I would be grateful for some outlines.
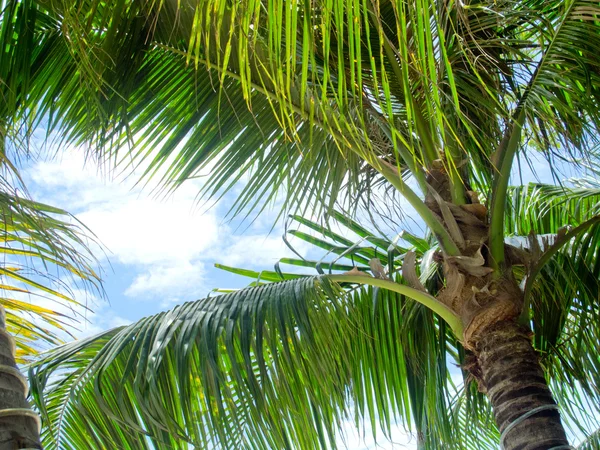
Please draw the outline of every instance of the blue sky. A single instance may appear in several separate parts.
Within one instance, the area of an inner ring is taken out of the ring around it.
[[[104,247],[96,248],[103,275],[106,298],[100,298],[80,290],[74,290],[80,301],[89,303],[94,313],[81,312],[88,320],[77,323],[79,338],[112,327],[127,324],[180,303],[206,296],[214,288],[236,288],[245,286],[251,281],[214,268],[215,262],[257,270],[271,270],[279,258],[293,255],[280,238],[283,230],[280,222],[272,229],[278,209],[268,211],[251,224],[228,223],[224,218],[234,192],[212,208],[204,208],[196,202],[200,180],[191,180],[169,198],[159,197],[150,187],[142,188],[135,185],[137,178],[135,174],[128,177],[103,172],[93,163],[85,163],[84,150],[73,149],[61,152],[52,160],[37,159],[24,162],[23,174],[33,199],[70,211],[95,234]],[[368,429],[363,440],[358,436],[349,422],[347,447],[352,450],[376,448]],[[416,441],[399,428],[393,438],[395,443],[380,442],[379,448],[416,448]],[[550,173],[541,160],[536,163],[537,176],[543,181],[552,182]],[[314,257],[306,245],[295,241],[296,249],[304,256]],[[525,182],[533,180],[534,176],[525,163],[522,176]],[[416,232],[414,222],[410,227]]]
[[[244,227],[223,220],[227,207],[226,201],[208,210],[198,205],[195,199],[199,185],[192,180],[169,198],[159,197],[149,188],[135,187],[136,176],[120,177],[99,171],[94,164],[85,164],[84,152],[74,150],[59,154],[55,160],[39,160],[26,163],[23,173],[33,199],[65,209],[73,214],[95,234],[104,247],[95,250],[103,270],[104,285],[108,302],[98,298],[89,298],[95,305],[96,315],[89,317],[90,323],[81,325],[83,334],[87,334],[112,326],[130,322],[173,306],[178,303],[206,296],[215,287],[243,287],[249,281],[212,267],[215,262],[236,266],[260,269],[271,269],[278,258],[292,254],[282,242],[280,226],[269,233],[275,217],[275,211]]]

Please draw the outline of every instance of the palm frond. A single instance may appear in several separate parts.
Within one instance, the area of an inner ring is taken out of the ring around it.
[[[531,13],[535,12],[539,23],[531,25],[531,30],[523,32],[537,38],[542,44],[531,54],[531,62],[522,66],[518,75],[528,80],[523,87],[515,92],[518,103],[507,126],[493,161],[498,171],[494,178],[490,211],[490,251],[496,266],[504,265],[504,250],[503,235],[507,188],[514,161],[514,157],[522,146],[521,136],[523,131],[548,154],[549,159],[556,158],[564,162],[569,156],[573,162],[588,157],[595,144],[595,139],[600,123],[597,113],[598,93],[594,90],[597,84],[594,80],[600,68],[600,59],[594,50],[600,42],[596,30],[595,17],[600,11],[596,2],[574,0],[566,2],[531,2]],[[566,149],[562,153],[554,150],[559,148]]]
[[[77,341],[52,351],[32,367],[33,393],[40,410],[48,425],[45,441],[47,448],[77,448],[76,442],[88,433],[94,434],[100,448],[131,445],[135,448],[146,448],[145,435],[159,448],[187,448],[187,442],[202,447],[210,443],[228,448],[289,448],[291,441],[308,449],[327,444],[326,436],[333,436],[344,413],[344,402],[348,373],[345,363],[348,343],[342,337],[348,327],[340,320],[343,315],[343,303],[327,301],[338,297],[338,289],[323,279],[307,278],[298,280],[266,285],[178,306],[172,311],[144,319],[133,325],[81,341]]]
[[[74,299],[73,289],[79,287],[101,294],[100,277],[94,269],[95,259],[89,251],[89,233],[66,212],[56,208],[19,197],[12,193],[0,192],[0,250],[3,260],[0,264],[0,303],[7,312],[6,328],[16,340],[17,362],[27,362],[40,351],[40,343],[55,345],[62,342],[61,334],[68,335],[74,324],[73,320],[79,321],[85,318],[80,312],[74,316],[67,314],[67,310],[76,311],[86,307],[80,299]],[[57,307],[39,305],[36,299],[51,300]]]
[[[506,222],[506,234],[529,235],[537,244],[528,249],[536,260],[532,262],[525,287],[530,312],[527,318],[534,332],[533,343],[540,352],[553,388],[553,392],[570,424],[579,433],[587,433],[599,426],[590,411],[596,410],[600,400],[597,382],[599,365],[593,347],[599,338],[597,298],[600,291],[598,257],[600,230],[598,223],[598,208],[600,204],[600,192],[595,186],[583,186],[567,187],[532,184],[512,190],[512,213]]]
[[[533,183],[528,185],[512,188],[509,193],[510,205],[505,225],[505,234],[526,236],[532,233],[538,235],[558,233],[561,228],[574,227],[596,216],[600,211],[600,189],[593,187],[573,187],[538,184]]]
[[[571,420],[580,431],[588,432],[599,425],[590,411],[596,410],[600,400],[600,388],[598,384],[600,366],[593,350],[600,336],[597,301],[600,284],[598,280],[598,240],[600,236],[600,226],[594,225],[584,234],[560,251],[543,267],[532,285],[531,296],[532,319],[535,346],[541,350],[544,363],[554,384],[556,395]]]
[[[279,269],[261,273],[220,266],[226,270],[253,278],[255,287],[179,306],[175,310],[145,319],[133,325],[55,349],[31,367],[32,393],[46,423],[44,441],[47,448],[74,448],[92,434],[95,448],[130,446],[134,448],[187,448],[188,444],[203,446],[211,444],[226,448],[334,448],[342,422],[371,423],[375,439],[388,440],[398,424],[409,432],[416,431],[421,442],[462,449],[461,432],[452,430],[453,420],[443,413],[452,401],[445,385],[451,375],[446,364],[446,346],[451,333],[430,310],[401,295],[381,288],[346,286],[346,293],[323,277],[288,274]],[[352,241],[307,219],[295,218],[297,225],[324,231],[329,239],[351,248]],[[342,222],[383,249],[388,241],[349,221]],[[374,248],[358,248],[367,256],[378,255]],[[316,267],[310,261],[292,260],[308,268]]]
[[[587,162],[586,155],[596,144],[595,134],[600,123],[596,105],[599,99],[597,91],[600,60],[595,49],[600,42],[596,30],[595,16],[600,12],[598,3],[588,0],[575,0],[566,2],[552,2],[544,4],[544,15],[537,30],[546,44],[541,50],[539,62],[535,65],[529,82],[523,91],[520,102],[526,110],[527,119],[531,130],[531,136],[539,147],[550,154],[561,147],[568,153],[556,151],[553,156],[564,162],[569,156],[583,158],[583,162]]]
[[[464,352],[457,351],[456,346],[461,347],[447,326],[448,337],[441,336],[437,321],[430,322],[431,314],[420,305],[408,299],[404,300],[401,312],[393,313],[394,303],[384,300],[395,293],[377,288],[365,291],[356,289],[353,294],[354,304],[364,310],[364,335],[375,343],[391,339],[383,331],[397,329],[398,336],[387,344],[395,349],[399,342],[404,343],[403,355],[396,355],[385,347],[371,348],[367,342],[364,357],[378,355],[377,351],[386,351],[385,360],[405,357],[405,372],[396,371],[387,379],[383,367],[377,366],[377,377],[369,382],[381,389],[388,383],[405,385],[409,395],[411,416],[407,416],[405,426],[425,448],[452,448],[479,449],[496,447],[498,436],[493,420],[490,405],[482,394],[478,393],[475,385],[471,383],[464,389],[454,386],[458,368],[465,365]],[[387,238],[353,220],[340,212],[333,211],[327,224],[320,224],[298,216],[289,217],[286,232],[320,250],[323,256],[320,260],[314,261],[298,258],[283,258],[275,264],[275,271],[252,272],[244,269],[216,266],[236,274],[254,279],[251,284],[281,280],[305,275],[284,271],[286,266],[302,267],[313,273],[330,274],[334,271],[358,270],[367,274],[371,271],[370,258],[376,258],[387,264],[389,275],[399,281],[406,252],[411,251],[418,255],[421,281],[434,293],[439,289],[441,268],[431,257],[436,250],[427,240],[404,231],[394,238]],[[387,399],[373,393],[373,398],[354,399],[355,404],[366,403],[362,407],[368,414],[368,423],[373,423],[381,413],[379,429],[386,431],[380,439],[385,441],[392,438],[394,420],[398,420],[395,412],[401,407],[399,398]],[[382,413],[376,404],[387,401],[387,412]],[[366,375],[369,369],[366,363],[359,372]],[[392,396],[393,387],[387,387],[388,396]],[[356,427],[361,429],[365,425],[357,420]],[[310,229],[314,234],[296,231]],[[441,357],[446,347],[446,361]],[[355,395],[367,395],[362,390]],[[284,235],[284,240],[294,249]],[[390,314],[400,314],[396,319]],[[437,384],[439,392],[433,391]],[[373,322],[377,318],[383,322]]]
[[[158,2],[110,5],[95,1],[78,7],[67,3],[37,10],[38,20],[34,23],[40,45],[34,57],[29,103],[39,105],[37,117],[50,115],[49,128],[60,131],[64,139],[108,150],[103,159],[147,166],[146,176],[156,176],[168,190],[197,175],[210,166],[214,174],[205,192],[213,196],[232,187],[244,171],[254,174],[232,211],[264,207],[259,200],[269,200],[285,186],[287,205],[315,203],[330,206],[342,187],[355,192],[368,164],[380,170],[380,159],[412,173],[425,190],[423,166],[438,158],[440,136],[456,134],[453,123],[445,119],[441,109],[448,108],[456,114],[464,134],[472,135],[472,126],[460,111],[452,61],[462,50],[452,47],[453,58],[445,54],[444,42],[457,42],[449,25],[442,25],[449,13],[425,4],[403,11],[411,15],[403,25],[394,21],[405,16],[391,3],[383,2],[378,12],[351,2],[334,3],[332,11],[320,3],[291,5],[285,19],[271,20],[283,6],[269,3],[228,7],[224,3],[208,1],[174,9]],[[444,61],[435,61],[438,50],[444,54]],[[412,50],[420,55],[405,63]],[[218,31],[205,24],[220,24]],[[462,156],[453,165],[463,166]]]
[[[223,448],[336,448],[335,438],[344,421],[353,421],[357,427],[370,421],[375,440],[390,439],[397,424],[417,433],[421,442],[448,448],[470,448],[451,416],[445,414],[452,401],[446,386],[451,373],[446,365],[447,330],[429,310],[396,293],[370,287],[351,290],[345,294],[325,277],[310,277],[263,285],[182,305],[168,312],[143,319],[135,324],[57,348],[31,366],[32,394],[45,422],[45,448],[75,448],[87,438],[89,448],[123,447],[142,448],[178,448],[213,445]],[[470,427],[471,433],[487,433],[484,429]]]

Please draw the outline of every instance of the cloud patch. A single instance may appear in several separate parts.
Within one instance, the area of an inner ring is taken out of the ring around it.
[[[122,293],[128,297],[159,302],[163,306],[204,296],[211,288],[218,287],[208,275],[216,261],[227,265],[266,269],[271,269],[278,258],[291,254],[282,241],[280,228],[266,237],[269,230],[261,220],[239,233],[231,226],[221,221],[217,207],[204,211],[196,207],[196,198],[200,185],[193,179],[167,198],[158,197],[151,190],[136,185],[137,174],[121,177],[98,170],[93,163],[86,164],[83,151],[67,150],[55,160],[35,162],[25,173],[32,181],[34,198],[68,210],[93,232],[106,248],[109,259],[114,266],[123,265],[134,275]]]
[[[156,266],[150,267],[135,277],[129,287],[125,290],[124,294],[131,298],[149,297],[160,301],[162,305],[167,306],[171,304],[194,299],[206,296],[209,290],[206,286],[205,279],[206,268],[204,262],[182,262],[184,263],[164,266]]]

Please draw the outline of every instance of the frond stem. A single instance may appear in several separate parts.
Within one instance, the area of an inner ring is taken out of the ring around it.
[[[522,107],[513,123],[509,128],[501,146],[502,153],[499,158],[500,164],[499,171],[494,181],[492,192],[490,215],[489,244],[491,260],[490,263],[497,278],[501,277],[504,266],[504,219],[507,197],[508,185],[512,168],[512,164],[520,142],[521,132],[525,116],[525,111]]]
[[[337,275],[326,275],[327,279],[338,283],[347,282],[373,286],[392,291],[408,297],[417,302],[423,305],[441,317],[452,329],[456,337],[461,341],[463,334],[463,327],[460,318],[447,306],[429,294],[411,287],[391,281],[372,277],[367,275],[348,275],[341,274]]]
[[[492,202],[490,210],[490,222],[489,239],[491,263],[496,278],[501,277],[504,266],[504,218],[508,185],[513,162],[520,140],[522,128],[525,122],[527,102],[530,94],[539,78],[542,69],[547,62],[563,26],[573,10],[576,2],[572,1],[553,35],[526,87],[513,115],[512,123],[507,129],[496,153],[495,162],[496,166],[499,170],[494,181],[492,193]]]

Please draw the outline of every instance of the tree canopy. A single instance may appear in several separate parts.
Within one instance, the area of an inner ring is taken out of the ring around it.
[[[222,446],[272,448],[333,446],[335,431],[344,417],[377,420],[385,431],[397,417],[415,427],[424,448],[482,448],[500,443],[507,448],[566,448],[567,443],[552,394],[564,415],[589,435],[597,427],[578,412],[598,403],[598,303],[598,186],[509,186],[516,161],[542,154],[557,175],[561,166],[596,170],[600,63],[599,3],[594,1],[272,0],[195,0],[99,1],[20,0],[3,2],[2,32],[5,126],[3,137],[27,136],[41,122],[63,141],[86,146],[97,160],[127,168],[144,166],[144,180],[155,179],[168,193],[190,178],[206,177],[199,197],[213,200],[242,185],[230,215],[257,214],[282,198],[282,215],[289,213],[323,234],[322,247],[370,269],[372,276],[341,272],[348,261],[331,261],[332,274],[289,280],[183,305],[170,312],[57,349],[31,369],[37,404],[46,420],[46,444],[79,447],[82,443],[130,448],[201,446],[214,439]],[[356,221],[358,212],[400,211],[402,197],[431,231],[429,236],[404,236],[406,247]],[[451,357],[474,382],[453,397],[447,364]],[[341,216],[360,239],[350,242],[327,227]],[[266,281],[290,278],[278,269]],[[489,357],[500,345],[505,346],[504,358]]]

